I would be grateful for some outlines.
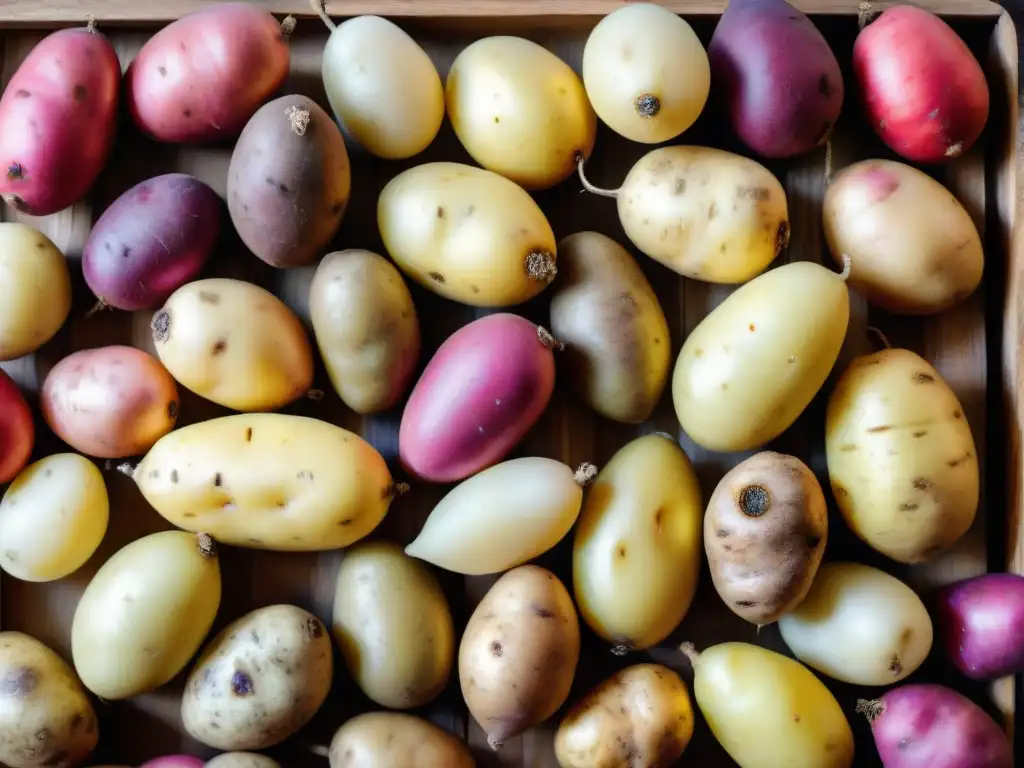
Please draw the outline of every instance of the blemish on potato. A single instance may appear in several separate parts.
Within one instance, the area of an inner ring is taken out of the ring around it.
[[[217,356],[223,353],[227,346],[227,342],[225,338],[221,338],[216,340],[211,349],[211,353],[213,356]]]
[[[222,474],[218,472],[214,476],[213,483],[215,487],[221,487],[223,482]]]
[[[791,233],[788,221],[781,221],[777,227],[775,241],[775,252],[776,256],[782,252],[788,245]]]
[[[159,343],[165,342],[169,339],[171,322],[170,313],[165,310],[161,310],[152,317],[151,326],[154,342]]]
[[[219,304],[220,300],[220,295],[214,292],[208,291],[199,291],[199,298],[201,302],[213,305]]]
[[[969,451],[960,457],[946,462],[950,468],[954,468],[968,461],[972,457],[972,453]]]
[[[254,686],[251,676],[240,670],[236,670],[231,679],[231,689],[233,694],[239,697],[246,697],[254,693]]]
[[[832,87],[826,74],[822,74],[819,79],[818,84],[818,89],[820,94],[826,97],[830,96],[832,93]]]
[[[245,436],[245,441],[247,442],[251,442],[253,434],[253,431],[251,427],[246,429]]]
[[[901,511],[916,511],[919,507],[919,505],[915,503],[904,503],[899,505],[898,509]]]
[[[179,476],[176,469],[172,469],[170,477],[172,483],[177,484],[179,480]]]
[[[337,524],[340,526],[346,526],[350,525],[354,522],[354,518],[344,518]]]
[[[306,628],[310,637],[316,639],[321,637],[324,632],[323,626],[319,619],[314,617],[307,620]]]
[[[430,272],[428,275],[429,278],[436,283],[441,284],[445,284],[445,279],[443,275],[435,271],[436,272]]]
[[[735,601],[735,605],[739,607],[744,607],[749,608],[757,606],[757,601],[743,600]]]
[[[750,332],[752,332],[752,333],[756,331],[756,326],[754,323],[750,323],[748,327]]]
[[[953,418],[958,420],[962,419],[963,416],[961,411],[959,410],[955,410],[953,414]]]
[[[85,100],[88,94],[85,86],[79,83],[74,85],[73,90],[73,97],[75,101],[79,103]]]
[[[182,111],[182,115],[186,118],[191,118],[192,114],[193,114],[190,108],[184,108]]]
[[[535,603],[531,605],[531,610],[533,614],[542,619],[550,619],[555,618],[555,613]]]
[[[21,667],[10,671],[4,679],[2,683],[2,694],[6,696],[15,696],[22,697],[28,695],[37,687],[40,677],[38,670],[31,667]]]
[[[738,505],[741,511],[747,516],[756,518],[764,515],[771,507],[771,499],[769,493],[764,487],[757,485],[751,485],[743,488],[740,492],[738,498]]]
[[[18,89],[15,93],[15,98],[27,98],[31,96],[31,94],[28,90],[24,89]]]
[[[680,196],[684,195],[686,190],[687,184],[685,178],[676,178],[673,191],[675,195]]]
[[[168,404],[166,411],[169,419],[173,421],[177,419],[179,409],[178,408],[178,403],[172,399]]]
[[[257,545],[261,545],[265,543],[262,539],[250,537],[248,540],[249,543]]]
[[[764,202],[770,199],[771,195],[770,191],[766,188],[758,186],[738,186],[736,189],[736,196],[741,199],[749,199],[758,202]]]
[[[920,490],[925,490],[931,486],[931,481],[924,478],[915,478],[912,482],[913,488]]]
[[[625,558],[627,554],[627,550],[625,546],[624,545],[620,545],[618,549],[618,556],[621,558]]]
[[[842,452],[849,452],[856,451],[859,447],[855,444],[848,444],[841,445],[840,450]]]
[[[798,714],[794,714],[793,719],[794,723],[800,723],[801,721],[801,716]]]
[[[892,425],[881,425],[879,426],[871,427],[866,430],[867,433],[880,433],[888,431],[892,429]]]
[[[490,648],[491,652],[494,657],[501,657],[503,654],[503,649],[502,644],[498,641],[491,641]]]
[[[716,538],[727,538],[732,535],[732,531],[722,528],[716,529]]]
[[[923,372],[918,372],[914,374],[914,381],[918,383],[931,383],[935,381],[935,377],[934,377],[927,373]]]
[[[927,430],[922,430],[918,431],[914,431],[911,435],[915,438],[919,438],[924,436],[928,434]]]

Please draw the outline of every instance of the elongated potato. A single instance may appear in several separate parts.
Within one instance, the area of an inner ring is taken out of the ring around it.
[[[335,733],[330,746],[330,768],[396,768],[400,766],[414,766],[418,768],[474,768],[474,761],[465,744],[453,735],[421,718],[401,713],[387,712],[372,712],[359,715],[349,720]]]
[[[300,416],[277,414],[239,414],[190,425],[172,432],[157,443],[134,471],[134,478],[147,501],[172,524],[187,530],[208,533],[220,542],[235,546],[283,551],[318,551],[345,547],[371,532],[385,516],[394,495],[403,489],[395,485],[383,457],[360,436],[325,422]]]
[[[458,163],[438,162],[415,166],[392,179],[380,194],[377,208],[378,226],[388,254],[408,276],[439,295],[472,306],[505,307],[520,304],[541,292],[556,275],[556,240],[545,215],[525,190],[497,173]]]

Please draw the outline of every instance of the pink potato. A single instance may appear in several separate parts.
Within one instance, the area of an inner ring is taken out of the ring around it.
[[[989,113],[989,90],[980,64],[957,33],[934,14],[916,7],[900,5],[888,9],[858,34],[853,51],[853,67],[869,122],[881,139],[893,150],[904,158],[921,163],[940,163],[959,156],[975,143],[984,128]]]
[[[139,768],[203,768],[205,761],[199,758],[187,755],[170,755],[153,759],[142,764]]]
[[[90,27],[60,30],[47,36],[36,45],[11,78],[0,100],[0,163],[6,171],[0,181],[0,194],[6,202],[18,210],[36,216],[49,215],[76,203],[86,195],[107,163],[115,134],[121,70],[117,55],[108,39]]]
[[[128,311],[154,308],[161,305],[173,291],[198,275],[214,247],[220,228],[221,202],[216,193],[203,182],[187,174],[174,173],[155,177],[139,183],[120,196],[102,215],[93,227],[83,250],[82,267],[86,282],[103,304]]]
[[[294,27],[294,19],[288,18],[280,23],[268,12],[250,2],[214,4],[181,18],[162,29],[143,46],[126,73],[127,97],[132,116],[141,129],[155,139],[167,142],[191,142],[228,138],[237,135],[264,101],[279,88],[288,73],[290,60],[288,36]]]
[[[35,430],[30,409],[16,384],[4,371],[0,370],[0,484],[12,481],[28,462],[34,445]]]
[[[173,429],[178,415],[179,405],[177,386],[169,373],[155,358],[140,350],[125,346],[110,346],[76,352],[60,361],[47,375],[40,396],[44,419],[57,436],[77,451],[90,456],[102,458],[119,458],[143,454],[158,440]]]
[[[948,657],[965,676],[975,680],[987,681],[1024,671],[1024,576],[1007,573],[991,573],[960,581],[945,587],[938,595],[937,628]]]
[[[460,329],[445,341],[433,356],[414,388],[402,416],[399,435],[399,454],[404,467],[421,478],[433,482],[457,482],[503,459],[542,415],[554,391],[555,365],[552,347],[557,344],[545,330],[517,315],[502,313],[481,318]]]

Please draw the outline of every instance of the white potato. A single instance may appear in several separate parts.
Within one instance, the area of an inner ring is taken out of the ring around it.
[[[204,768],[281,768],[280,764],[271,758],[259,754],[247,752],[233,752],[220,754],[206,763]]]

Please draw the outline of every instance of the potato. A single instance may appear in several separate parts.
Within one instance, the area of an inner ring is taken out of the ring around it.
[[[825,382],[840,352],[849,322],[849,294],[842,276],[813,263],[797,261],[772,270],[736,290],[700,322],[683,344],[676,361],[672,384],[673,404],[682,427],[693,440],[708,449],[726,452],[756,449],[773,440],[793,424]]]
[[[227,177],[227,203],[232,222],[245,245],[264,262],[276,267],[292,267],[310,263],[335,236],[348,203],[351,185],[351,174],[347,152],[339,129],[329,115],[310,98],[300,95],[287,95],[274,100],[260,108],[246,125],[233,150]]]
[[[305,395],[311,386],[313,377],[313,355],[305,330],[293,313],[275,296],[259,286],[233,279],[207,279],[191,282],[174,292],[161,310],[154,315],[151,324],[155,348],[160,360],[178,382],[202,397],[229,408],[242,411],[267,411],[277,409]]]
[[[179,755],[169,755],[151,759],[138,768],[205,768],[205,761],[190,755]]]
[[[0,500],[0,565],[6,573],[25,581],[44,582],[60,579],[78,570],[95,552],[105,535],[109,518],[109,499],[102,474],[92,462],[77,454],[63,453],[42,458],[20,473]]]
[[[309,291],[309,308],[316,341],[333,386],[344,403],[359,414],[369,414],[387,410],[396,405],[409,386],[419,360],[421,338],[417,314],[409,291],[397,269],[387,259],[367,250],[353,249],[328,254],[317,267]]]
[[[949,547],[966,532],[974,520],[979,501],[979,466],[973,438],[959,401],[935,369],[915,353],[902,349],[890,349],[856,358],[839,379],[829,399],[826,416],[826,453],[830,482],[840,511],[852,531],[870,546],[893,560],[905,563],[920,563]]]
[[[17,384],[0,368],[0,484],[9,482],[28,464],[35,442],[35,429],[32,413]]]
[[[579,171],[585,190],[617,199],[619,219],[629,239],[639,250],[682,276],[713,283],[742,284],[762,272],[787,246],[790,233],[786,195],[781,183],[764,167],[751,159],[717,149],[693,146],[672,146],[652,150],[635,163],[618,190],[604,190],[593,186]]]
[[[181,703],[182,722],[190,735],[206,745],[222,750],[253,750],[271,747],[291,736],[310,720],[326,699],[332,683],[333,659],[329,634],[321,619],[293,605],[273,605],[252,611],[225,627],[210,643],[197,660],[187,679]]]
[[[985,573],[980,575],[959,580],[942,588],[936,596],[938,629],[946,656],[961,674],[973,680],[988,681],[1016,674],[1024,669],[1024,576],[1013,573]]]
[[[530,190],[546,189],[562,181],[574,172],[581,159],[589,157],[595,142],[596,116],[579,77],[565,62],[535,42],[514,36],[492,36],[475,41],[461,51],[452,63],[446,79],[445,96],[448,115],[457,137],[475,161],[488,170],[502,175]]]
[[[891,312],[918,315],[942,312],[971,294],[981,282],[984,260],[981,238],[968,212],[946,188],[926,174],[910,166],[889,160],[866,160],[850,166],[838,173],[826,190],[823,206],[824,230],[829,249],[839,263],[848,255],[852,258],[849,284],[870,302]]]
[[[376,703],[391,709],[408,709],[423,706],[437,697],[447,683],[454,658],[454,631],[451,613],[441,587],[430,571],[391,542],[376,541],[358,544],[347,552],[337,577],[333,614],[333,633],[350,674],[365,694]]]
[[[675,442],[662,435],[645,435],[623,446],[600,472],[586,497],[573,544],[573,582],[575,597],[583,620],[595,633],[613,645],[616,654],[652,647],[669,635],[687,614],[696,589],[701,563],[701,522],[703,510],[697,478],[687,456]]]
[[[4,222],[0,224],[0,362],[15,359],[34,352],[54,336],[66,320],[71,308],[71,280],[64,256],[48,238],[37,230],[21,223]]]
[[[280,764],[268,757],[259,754],[246,752],[232,752],[230,753],[222,753],[204,764],[204,768],[281,768]]]
[[[176,677],[199,648],[213,624],[220,603],[221,577],[215,545],[208,535],[165,530],[137,539],[114,554],[93,577],[76,607],[71,632],[72,654],[77,673],[89,691],[106,700],[126,699],[156,689]]]
[[[466,627],[459,649],[459,677],[467,709],[487,735],[488,744],[496,751],[505,741],[545,721],[559,709],[568,697],[579,658],[580,636],[577,615],[569,594],[554,574],[537,566],[528,565],[513,569],[497,580],[475,609]]]
[[[675,764],[685,750],[692,736],[694,727],[693,709],[685,684],[673,670],[657,664],[637,664],[621,670],[589,692],[562,720],[555,737],[555,756],[561,768],[638,768],[666,768]]]
[[[46,216],[62,210],[84,198],[107,163],[113,144],[117,122],[121,69],[117,54],[108,39],[96,31],[92,21],[86,28],[64,29],[48,34],[32,50],[11,76],[0,100],[0,161],[7,172],[0,178],[0,192],[5,202],[20,211],[35,216]]]
[[[465,744],[456,737],[421,718],[406,714],[390,712],[373,712],[361,714],[349,720],[335,733],[330,746],[330,768],[396,768],[400,766],[414,766],[418,768],[474,768],[475,763]]]
[[[649,417],[662,395],[668,376],[671,345],[667,321],[655,293],[643,273],[628,252],[612,239],[597,232],[586,231],[570,235],[559,242],[560,276],[554,286],[550,309],[553,336],[566,347],[562,357],[571,387],[576,395],[605,418],[625,423],[641,423]]]
[[[347,546],[371,532],[381,521],[394,497],[406,487],[393,483],[385,459],[361,437],[326,422],[300,416],[277,414],[241,414],[218,418],[180,428],[160,440],[132,473],[145,499],[171,524],[196,532],[207,532],[220,542],[234,546],[282,551],[321,551]]]
[[[471,306],[506,307],[524,302],[541,292],[556,275],[556,241],[549,222],[529,194],[508,179],[480,168],[457,163],[441,162],[418,165],[394,177],[385,187],[378,198],[377,215],[381,237],[391,258],[408,276],[439,295]]]
[[[704,519],[704,542],[713,582],[719,595],[734,613],[757,625],[770,624],[799,605],[811,587],[826,548],[828,529],[826,502],[820,485],[811,470],[796,457],[768,451],[750,457],[726,473],[712,494]]]

